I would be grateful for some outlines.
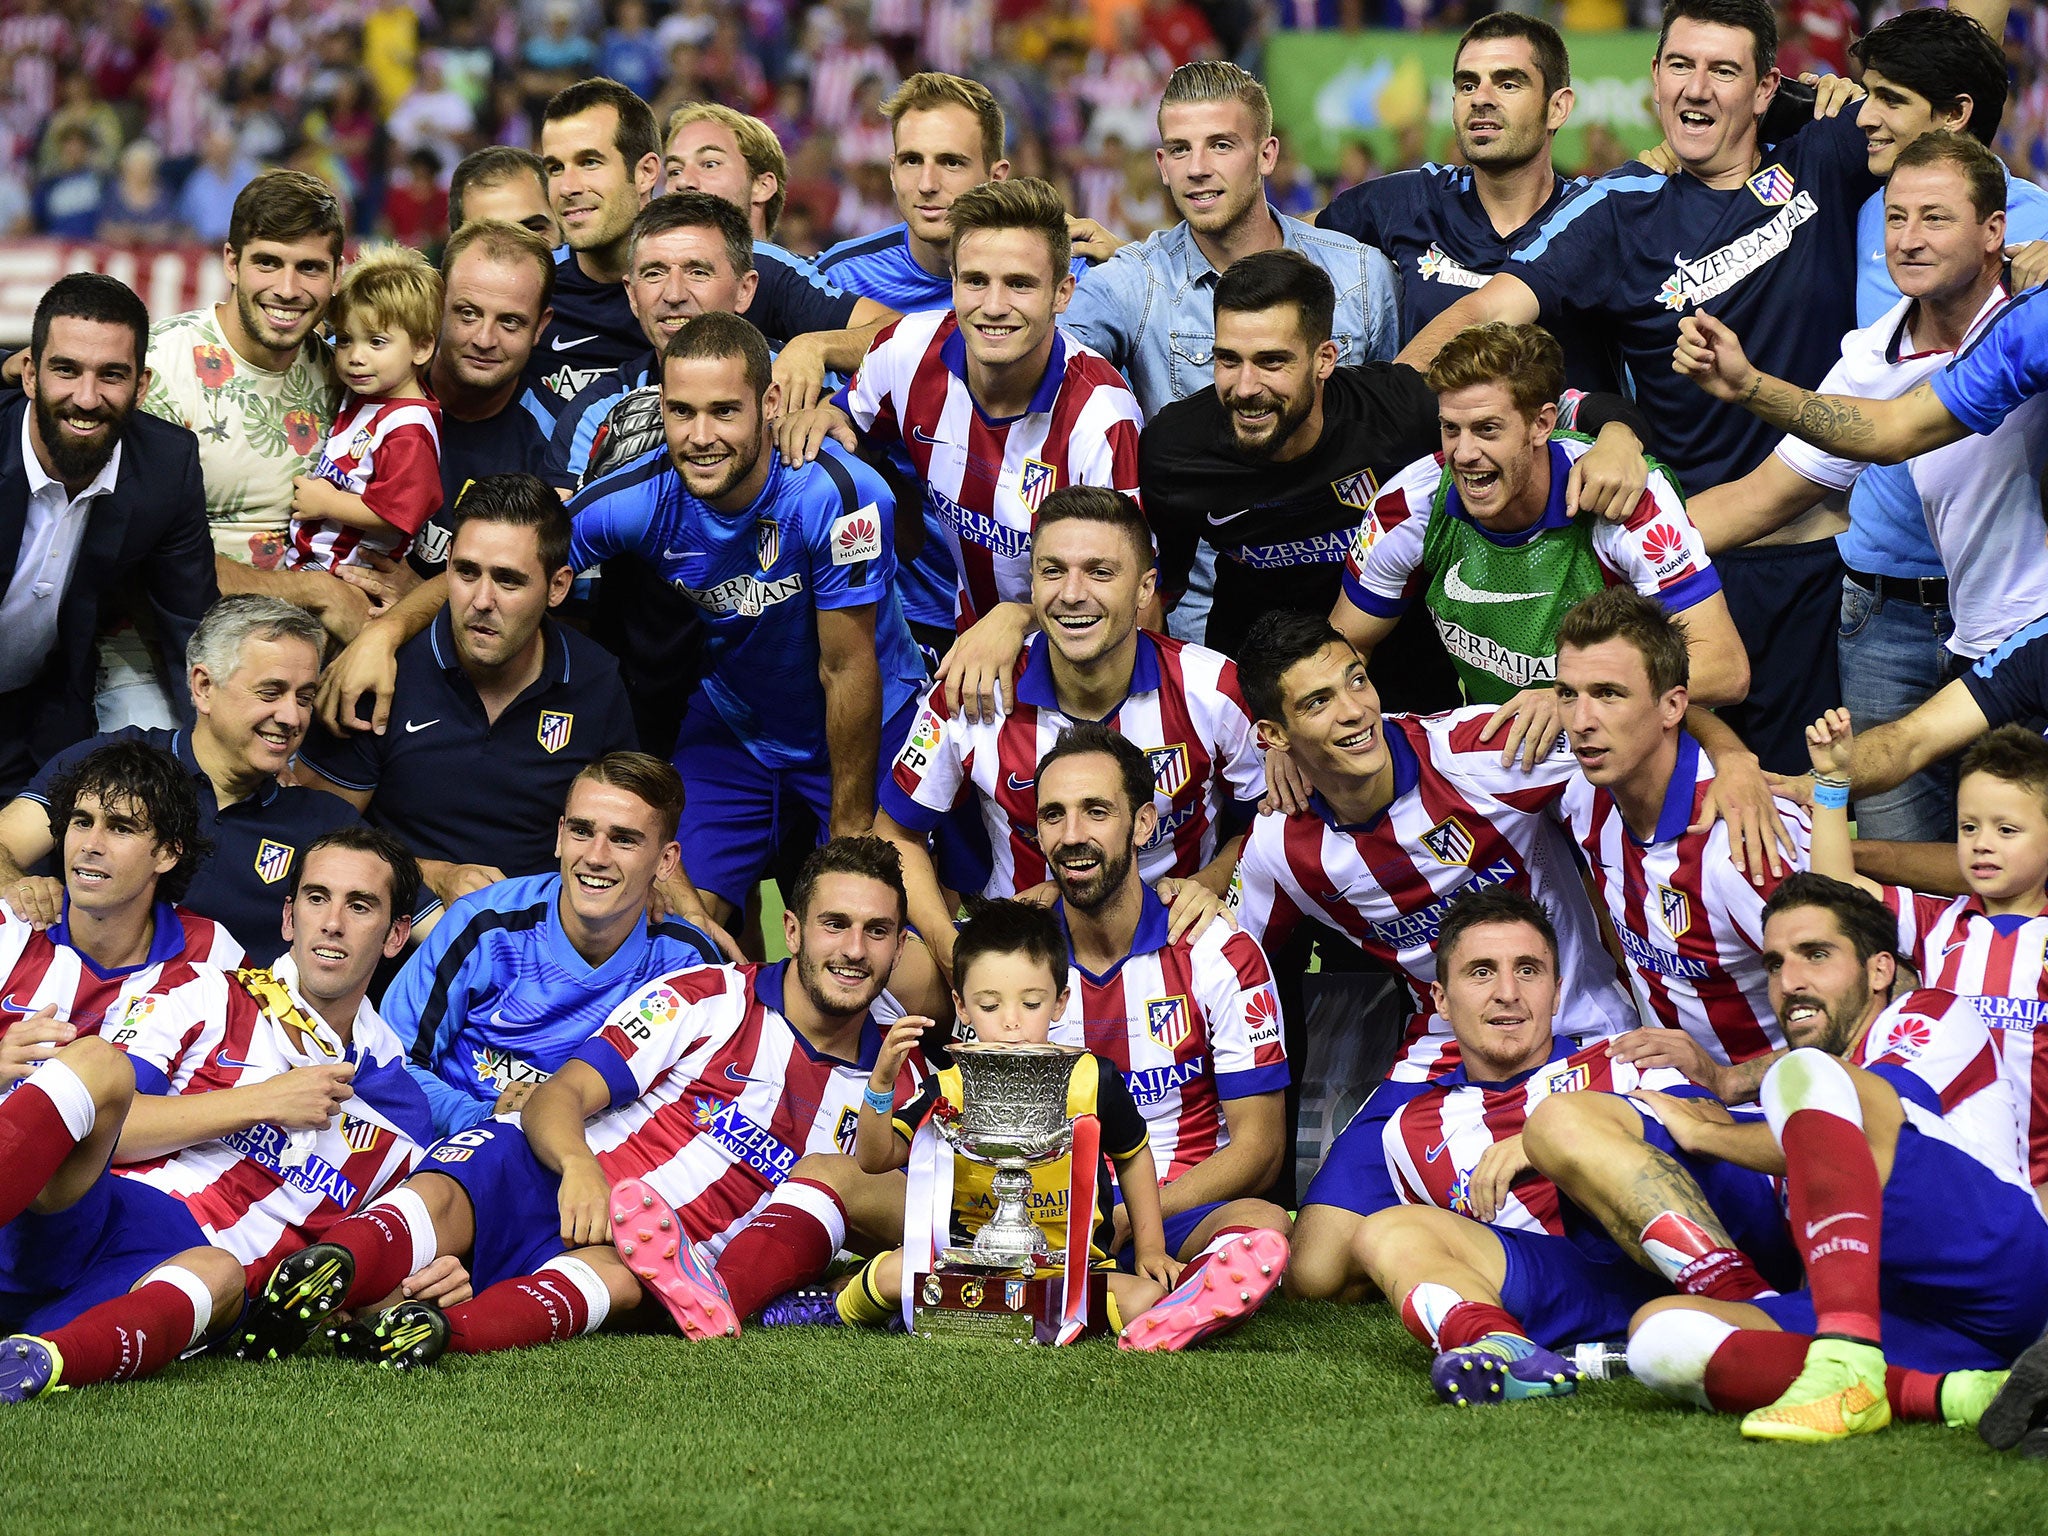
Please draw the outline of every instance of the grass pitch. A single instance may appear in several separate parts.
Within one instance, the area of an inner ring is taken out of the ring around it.
[[[1240,1334],[1184,1356],[1125,1356],[1101,1340],[1063,1350],[1017,1350],[819,1329],[753,1330],[733,1344],[605,1336],[393,1376],[314,1356],[276,1366],[182,1365],[143,1385],[87,1389],[0,1413],[0,1531],[122,1533],[584,1531],[1037,1536],[1068,1532],[1645,1532],[1705,1536],[1726,1532],[2041,1532],[2048,1527],[2048,1466],[1991,1454],[1974,1436],[1917,1425],[1819,1450],[1744,1443],[1731,1420],[1673,1407],[1632,1382],[1589,1384],[1575,1400],[1456,1411],[1435,1403],[1421,1354],[1387,1309],[1277,1303]]]

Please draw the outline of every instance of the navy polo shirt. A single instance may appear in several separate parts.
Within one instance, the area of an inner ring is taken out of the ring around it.
[[[286,950],[280,924],[292,878],[306,849],[325,832],[362,822],[351,806],[334,795],[308,788],[282,786],[267,778],[253,794],[222,807],[210,779],[196,760],[189,731],[129,727],[75,744],[50,759],[22,793],[24,798],[48,806],[51,784],[96,748],[118,741],[137,741],[170,752],[191,776],[199,808],[201,830],[215,842],[213,852],[201,864],[181,905],[221,924],[247,951],[251,964],[268,965]],[[441,903],[423,886],[416,916],[425,916]]]
[[[494,416],[473,421],[463,420],[444,411],[440,425],[440,461],[443,491],[443,504],[415,537],[406,558],[422,580],[445,572],[447,553],[453,537],[452,513],[472,481],[491,475],[518,472],[540,475],[544,472],[553,424],[550,408],[532,388],[528,387]]]
[[[614,659],[589,639],[544,618],[545,653],[540,676],[492,722],[458,658],[449,611],[444,607],[428,628],[398,651],[396,684],[385,735],[361,731],[339,738],[316,726],[302,748],[301,761],[344,789],[372,792],[367,818],[404,839],[419,858],[494,866],[511,878],[555,870],[556,829],[573,776],[598,755],[637,746],[629,702]]]

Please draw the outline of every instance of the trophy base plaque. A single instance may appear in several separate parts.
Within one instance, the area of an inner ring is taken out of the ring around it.
[[[1053,1344],[1067,1305],[1064,1268],[1035,1269],[948,1265],[916,1276],[913,1333],[920,1338],[958,1339],[1007,1344]],[[1088,1275],[1088,1317],[1081,1338],[1107,1333],[1106,1273],[1092,1270]]]

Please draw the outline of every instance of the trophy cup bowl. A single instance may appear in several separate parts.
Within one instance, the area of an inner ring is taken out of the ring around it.
[[[996,1169],[991,1185],[997,1208],[977,1233],[971,1248],[946,1248],[940,1256],[945,1263],[1023,1269],[1028,1273],[1047,1259],[1051,1247],[1027,1208],[1032,1166],[1062,1156],[1071,1142],[1072,1126],[1066,1112],[1068,1084],[1079,1047],[1044,1044],[1005,1044],[968,1042],[950,1049],[962,1078],[962,1111],[956,1120],[938,1122],[941,1133],[958,1155]]]

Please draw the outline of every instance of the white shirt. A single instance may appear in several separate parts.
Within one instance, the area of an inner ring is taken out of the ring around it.
[[[23,416],[21,452],[30,488],[21,545],[12,577],[0,602],[0,693],[25,688],[38,674],[55,643],[60,606],[71,579],[93,501],[114,489],[121,461],[120,443],[96,477],[75,499],[42,468],[31,435],[32,403]]]
[[[2048,547],[2045,543],[2040,480],[2048,455],[2048,395],[2039,395],[2014,410],[1994,433],[1969,438],[1906,461],[1932,537],[1950,581],[1949,606],[1956,626],[1947,646],[1973,660],[1995,649],[2018,628],[2048,611]],[[1902,299],[1873,324],[1845,336],[1841,356],[1819,391],[1871,399],[1897,399],[1946,366],[1954,354],[1944,351],[1914,353],[1905,318],[1914,301]],[[1868,466],[1832,456],[1789,435],[1774,450],[1785,463],[1804,478],[1836,490],[1847,489]],[[1987,299],[1965,338],[1965,350],[2010,297],[2001,285]]]

